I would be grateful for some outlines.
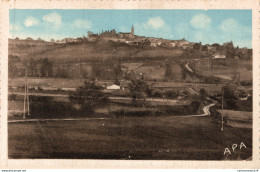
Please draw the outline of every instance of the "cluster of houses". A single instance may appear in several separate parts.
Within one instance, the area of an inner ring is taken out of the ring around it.
[[[110,41],[124,43],[131,45],[143,45],[141,44],[149,45],[152,47],[157,47],[161,46],[163,47],[172,48],[177,47],[185,49],[190,48],[195,44],[188,41],[184,39],[178,40],[170,40],[159,38],[150,37],[140,36],[134,34],[134,28],[132,25],[131,32],[122,32],[116,33],[115,30],[104,32],[103,32],[100,34],[94,34],[88,35],[88,41],[93,42],[98,41],[96,40],[101,39],[106,41]]]

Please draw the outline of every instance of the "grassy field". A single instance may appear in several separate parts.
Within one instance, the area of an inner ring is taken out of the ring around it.
[[[34,41],[17,40],[13,40],[9,39],[8,53],[10,54],[19,56],[22,59],[26,59],[30,58],[39,59],[38,56],[40,54],[44,54],[50,51],[51,52],[59,49],[63,49],[63,46],[61,45],[54,45],[54,44],[50,42]]]
[[[36,77],[32,78],[28,78],[28,83],[29,87],[46,87],[63,88],[76,88],[84,85],[84,79],[73,79],[55,78],[39,78]],[[8,82],[8,86],[11,87],[20,87],[24,86],[25,82],[25,81],[24,77],[21,77],[17,78],[9,78]]]
[[[252,61],[248,60],[238,60],[232,59],[226,60],[226,65],[220,65],[214,64],[212,69],[211,70],[209,59],[203,59],[196,63],[196,70],[201,74],[207,76],[218,75],[222,75],[231,78],[231,80],[236,79],[240,74],[240,81],[248,81],[252,80],[253,75],[252,74]]]
[[[136,53],[135,56],[136,57],[148,57],[152,59],[152,58],[165,57],[177,57],[183,54],[183,50],[179,49],[175,49],[169,50],[161,48],[156,48],[158,49],[153,49],[141,51]]]
[[[225,118],[229,121],[229,125],[231,125],[233,127],[248,128],[252,128],[252,112],[242,111],[225,110],[219,110],[220,113],[224,115]]]
[[[73,121],[57,121],[9,123],[8,128],[8,149],[10,158],[42,158],[97,159],[142,159],[195,160],[210,160],[233,159],[245,159],[251,156],[252,152],[252,130],[247,128],[236,128],[229,126],[225,126],[224,132],[220,132],[220,123],[215,123],[211,116],[206,117],[160,117],[126,118],[96,119]],[[236,143],[239,144],[242,142],[248,147],[245,149],[237,150],[230,155],[223,156],[225,147],[231,149],[232,144]]]

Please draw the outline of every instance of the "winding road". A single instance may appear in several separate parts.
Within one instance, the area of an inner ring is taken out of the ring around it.
[[[204,113],[200,115],[190,115],[184,117],[187,117],[202,116],[209,116],[210,114],[210,108],[216,105],[217,103],[217,102],[213,100],[208,97],[207,96],[207,100],[209,100],[213,102],[213,103],[203,107],[203,111]],[[186,88],[189,93],[190,91],[190,93],[195,95],[199,95],[198,91],[197,93],[193,88]],[[186,69],[191,72],[194,73],[194,72],[189,66],[189,61],[185,66]]]

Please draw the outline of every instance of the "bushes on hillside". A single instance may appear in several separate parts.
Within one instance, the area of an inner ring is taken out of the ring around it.
[[[175,99],[179,96],[179,92],[178,91],[170,90],[165,92],[165,97],[169,99]]]
[[[199,110],[201,103],[198,101],[193,101],[190,105],[190,109],[193,114],[197,114]]]

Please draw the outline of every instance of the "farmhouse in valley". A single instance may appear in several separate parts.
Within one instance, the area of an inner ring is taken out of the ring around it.
[[[105,89],[112,90],[119,90],[120,88],[121,87],[115,84],[114,84],[110,86],[105,87],[107,88]]]

